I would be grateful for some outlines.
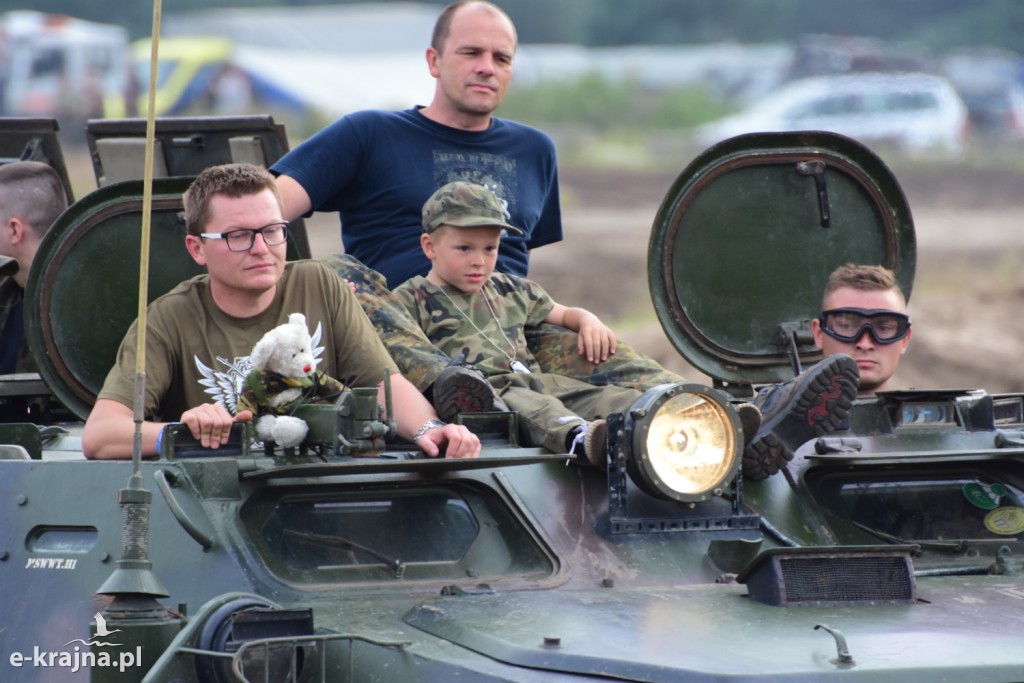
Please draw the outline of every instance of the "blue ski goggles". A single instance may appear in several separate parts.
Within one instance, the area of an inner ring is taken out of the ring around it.
[[[867,331],[876,343],[882,345],[894,343],[905,338],[910,333],[911,321],[908,315],[889,310],[880,309],[838,308],[822,311],[819,320],[824,333],[839,341],[847,343],[856,343]]]

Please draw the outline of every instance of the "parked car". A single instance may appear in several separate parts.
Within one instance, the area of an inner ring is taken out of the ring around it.
[[[890,144],[912,151],[936,148],[955,153],[962,149],[968,129],[968,114],[963,101],[950,83],[941,77],[922,73],[864,73],[858,74],[806,78],[791,82],[741,112],[699,127],[696,132],[697,140],[708,145],[742,133],[817,130],[836,132],[869,144],[877,143]]]
[[[1017,139],[1024,138],[1024,85],[1014,83],[999,86],[961,89],[961,93],[969,112],[969,118],[972,131],[981,135],[996,138],[1006,138]]]

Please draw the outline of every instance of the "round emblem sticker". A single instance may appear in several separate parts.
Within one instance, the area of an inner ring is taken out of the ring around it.
[[[993,533],[1001,535],[1016,535],[1024,532],[1024,508],[1008,507],[1002,507],[994,510],[985,515],[984,521],[985,527]]]
[[[973,505],[980,508],[988,510],[993,510],[997,508],[999,504],[999,500],[1008,493],[1005,487],[1000,484],[996,483],[990,485],[977,482],[973,482],[963,485],[963,493],[969,502]]]

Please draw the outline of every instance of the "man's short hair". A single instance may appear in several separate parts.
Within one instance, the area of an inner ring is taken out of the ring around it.
[[[882,291],[895,290],[905,297],[893,271],[880,265],[866,265],[851,263],[846,263],[833,271],[826,284],[823,299],[840,288],[848,288],[860,291]]]
[[[206,225],[210,218],[210,204],[213,197],[219,195],[236,198],[254,195],[266,190],[271,190],[280,206],[282,201],[273,176],[263,167],[246,163],[234,163],[210,167],[200,173],[183,195],[184,214],[188,233],[196,236],[205,231]]]
[[[67,198],[62,180],[56,171],[49,164],[33,161],[18,161],[0,166],[0,216],[4,222],[16,216],[40,237],[46,233],[58,217],[67,207]]]
[[[492,10],[495,14],[505,17],[511,26],[515,35],[514,24],[506,12],[493,3],[486,0],[457,0],[444,7],[435,23],[430,46],[439,53],[443,53],[443,48],[449,34],[452,21],[458,10],[465,6],[475,4],[484,6]]]

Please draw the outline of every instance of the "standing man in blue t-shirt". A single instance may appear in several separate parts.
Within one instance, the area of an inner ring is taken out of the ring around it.
[[[490,2],[456,2],[441,11],[426,58],[430,73],[437,80],[432,103],[402,111],[363,111],[349,114],[310,138],[274,165],[289,220],[312,211],[339,211],[345,252],[385,276],[389,286],[395,287],[414,275],[423,275],[430,269],[419,245],[421,206],[440,186],[459,179],[486,186],[504,202],[511,223],[522,227],[524,236],[511,236],[503,245],[498,271],[526,276],[531,249],[562,240],[555,145],[548,135],[532,127],[492,116],[504,97],[512,76],[517,41],[515,28],[506,14]]]
[[[449,360],[426,339],[387,288],[428,272],[430,265],[420,247],[420,213],[424,202],[442,185],[459,179],[487,186],[506,206],[507,220],[525,233],[504,240],[496,271],[526,277],[531,249],[562,240],[562,231],[555,147],[547,133],[494,116],[511,81],[518,36],[510,17],[494,4],[481,0],[459,0],[442,9],[425,55],[430,74],[437,80],[431,104],[402,111],[362,111],[345,116],[310,138],[273,165],[288,221],[315,211],[339,211],[345,253],[325,260],[354,287],[364,308],[402,373],[427,395]],[[577,354],[575,335],[562,335],[571,341],[530,339],[530,348],[547,370],[600,384],[614,383],[638,388],[682,379],[621,343],[614,356],[592,363]],[[432,395],[452,395],[435,386]],[[459,381],[472,382],[465,374]]]

